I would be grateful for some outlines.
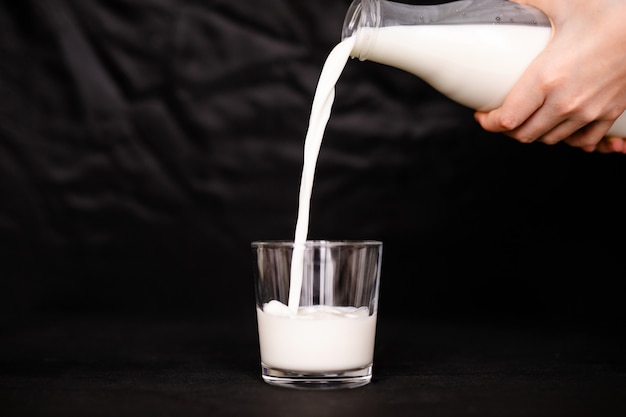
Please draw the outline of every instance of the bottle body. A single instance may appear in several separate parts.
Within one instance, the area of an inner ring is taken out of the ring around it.
[[[523,26],[504,26],[495,28],[484,24],[470,25],[435,25],[393,26],[381,28],[363,28],[360,36],[367,36],[367,32],[377,32],[370,35],[376,37],[375,46],[368,50],[367,60],[389,65],[411,73],[421,78],[442,93],[457,102],[474,109],[483,111],[498,107],[525,69],[539,52],[546,46],[550,36],[550,28]],[[353,50],[356,55],[360,52],[357,45]]]
[[[414,74],[451,99],[472,109],[486,111],[499,107],[508,93],[532,61],[545,48],[553,32],[549,21],[539,10],[504,0],[463,0],[432,6],[418,6],[402,4],[384,0],[355,0],[350,7],[344,23],[342,38],[354,37],[355,42],[351,57],[392,66]],[[608,134],[626,137],[626,112],[615,123]]]

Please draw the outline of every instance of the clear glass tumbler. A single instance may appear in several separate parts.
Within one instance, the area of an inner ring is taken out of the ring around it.
[[[353,388],[365,385],[371,381],[373,361],[382,255],[382,243],[378,241],[309,241],[301,245],[290,241],[258,241],[252,243],[257,317],[261,359],[262,377],[269,384],[294,388],[320,389]]]

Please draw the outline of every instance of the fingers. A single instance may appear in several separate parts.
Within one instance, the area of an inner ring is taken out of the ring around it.
[[[531,132],[542,131],[533,125],[533,119],[537,119],[534,114],[519,126],[509,130],[505,123],[495,122],[491,118],[498,120],[498,109],[491,112],[475,112],[475,118],[483,127],[487,126],[494,132],[502,133],[523,143],[538,142],[553,145],[562,141],[570,146],[580,148],[587,152],[612,153],[621,153],[626,154],[626,139],[617,137],[605,137],[606,134],[613,122],[599,120],[587,124],[583,121],[575,119],[569,119],[560,123],[536,137]]]
[[[522,92],[527,88],[522,84],[525,79],[521,79],[507,96],[501,107],[488,112],[477,112],[473,115],[483,129],[491,132],[500,133],[505,133],[522,142],[528,143],[545,133],[532,124],[529,124],[531,116],[543,105],[545,96],[542,91],[538,91],[533,88],[527,90],[525,94]],[[525,125],[523,129],[521,125]]]
[[[626,154],[626,141],[624,138],[612,137],[606,137],[601,140],[597,145],[593,146],[588,146],[581,148],[587,152],[591,152],[595,151],[601,153],[619,153]]]
[[[611,126],[610,122],[602,121],[588,122],[578,119],[571,118],[562,121],[546,111],[538,111],[516,126],[519,121],[509,116],[501,118],[505,111],[504,107],[488,113],[477,112],[474,116],[485,130],[505,134],[523,143],[528,143],[536,141],[551,145],[564,141],[572,146],[581,147],[595,145],[601,140]]]
[[[572,146],[580,147],[587,145],[594,145],[600,141],[610,126],[603,122],[589,122],[573,118],[568,118],[564,120],[556,117],[554,112],[550,112],[546,110],[546,106],[544,106],[515,129],[507,134],[521,142],[528,143],[534,141],[538,141],[549,145],[553,145],[561,141],[565,141]]]
[[[564,142],[571,146],[580,148],[591,147],[596,147],[602,141],[612,124],[611,122],[599,120],[588,124],[575,131],[563,139]]]

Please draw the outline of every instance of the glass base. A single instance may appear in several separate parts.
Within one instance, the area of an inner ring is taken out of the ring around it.
[[[369,384],[372,378],[372,364],[363,368],[334,372],[314,373],[293,371],[289,371],[272,368],[262,363],[262,377],[265,382],[271,385],[297,389],[318,390],[326,390],[356,388]]]

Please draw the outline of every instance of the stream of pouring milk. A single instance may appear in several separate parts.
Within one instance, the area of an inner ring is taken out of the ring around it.
[[[335,46],[326,59],[316,89],[311,110],[308,128],[305,138],[303,167],[299,195],[299,205],[295,233],[294,248],[292,257],[288,306],[292,314],[296,314],[299,306],[303,275],[304,249],[308,234],[310,202],[316,165],[326,125],[330,117],[332,105],[335,97],[335,86],[349,58],[354,45],[354,38],[348,38]]]

